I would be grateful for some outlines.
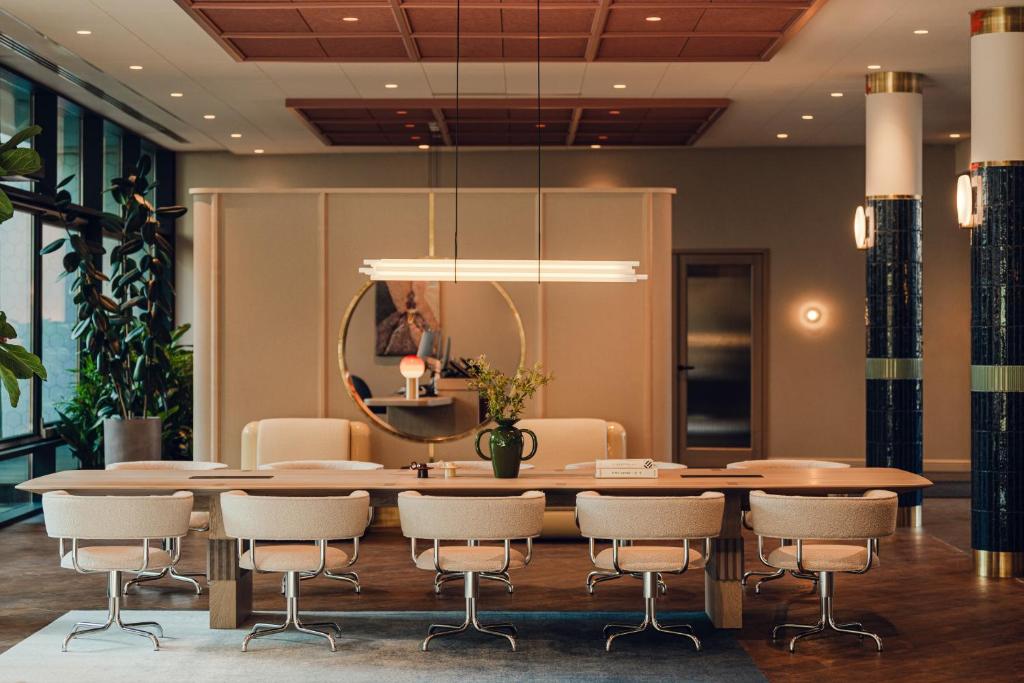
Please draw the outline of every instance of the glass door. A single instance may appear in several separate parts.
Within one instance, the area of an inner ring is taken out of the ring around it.
[[[763,350],[764,324],[763,287],[764,255],[760,253],[680,253],[676,255],[677,314],[676,427],[677,461],[698,467],[723,467],[729,462],[763,457]]]

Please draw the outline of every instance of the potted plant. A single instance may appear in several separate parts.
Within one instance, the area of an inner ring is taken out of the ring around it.
[[[522,414],[525,402],[535,394],[538,389],[551,381],[553,376],[543,372],[539,362],[531,368],[518,367],[514,375],[510,377],[492,367],[483,355],[469,363],[469,388],[478,392],[487,407],[487,418],[497,423],[497,427],[485,429],[478,433],[475,442],[475,449],[480,458],[491,461],[495,478],[518,478],[521,462],[531,459],[537,451],[537,437],[532,431],[515,427]],[[532,437],[532,447],[528,455],[524,456],[524,433]],[[485,454],[480,447],[481,439],[488,434],[489,454]]]
[[[83,341],[83,352],[93,358],[97,370],[109,380],[115,412],[103,421],[104,456],[107,463],[135,460],[159,460],[162,448],[162,415],[167,414],[167,380],[173,369],[168,347],[172,344],[173,248],[159,232],[159,218],[177,219],[187,211],[181,206],[154,208],[146,196],[155,187],[147,178],[152,162],[145,154],[123,177],[114,179],[109,190],[121,207],[121,215],[102,213],[101,225],[120,242],[111,251],[111,277],[102,272],[98,262],[105,249],[89,243],[70,228],[79,220],[69,212],[70,194],[62,188],[70,178],[60,182],[55,202],[67,228],[67,237],[56,240],[42,249],[46,254],[70,245],[71,249],[64,257],[64,270],[75,277],[73,284],[79,322],[73,330],[73,337]],[[111,296],[103,292],[103,283],[109,282]]]

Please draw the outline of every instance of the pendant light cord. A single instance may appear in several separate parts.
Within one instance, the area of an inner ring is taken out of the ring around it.
[[[460,147],[459,142],[461,125],[460,104],[460,68],[461,46],[461,0],[456,0],[456,52],[455,73],[456,81],[455,85],[456,123],[454,140],[455,144],[454,177],[455,175],[454,204],[455,219],[454,224],[454,245],[453,282],[457,282],[457,267],[459,247],[458,235],[459,225],[459,167]]]
[[[537,170],[537,283],[541,284],[542,236],[542,202],[541,179],[541,149],[542,143],[541,110],[541,43],[540,20],[541,13],[540,0],[537,0],[536,5],[536,110]]]

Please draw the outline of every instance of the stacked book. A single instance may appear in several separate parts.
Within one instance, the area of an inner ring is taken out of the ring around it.
[[[635,458],[633,459],[608,459],[595,461],[595,478],[657,478],[658,472],[654,461],[649,458]]]

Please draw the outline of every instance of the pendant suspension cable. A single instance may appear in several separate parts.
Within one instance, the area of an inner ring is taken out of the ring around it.
[[[540,4],[541,0],[536,0],[536,118],[537,166],[536,170],[537,174],[537,283],[541,283],[542,237],[542,202],[541,179],[541,158],[542,132],[541,121],[541,40],[540,21],[541,9]]]
[[[454,249],[453,282],[458,282],[458,261],[459,243],[458,239],[459,221],[459,155],[460,149],[459,142],[461,125],[460,116],[460,68],[461,46],[461,0],[456,0],[456,49],[455,72],[455,118],[456,122],[454,140],[455,148],[454,171]]]

